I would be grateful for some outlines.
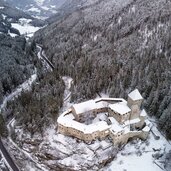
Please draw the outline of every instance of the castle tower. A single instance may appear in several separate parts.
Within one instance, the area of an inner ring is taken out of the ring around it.
[[[135,90],[128,94],[128,100],[127,104],[130,108],[131,110],[131,114],[130,119],[132,119],[139,118],[140,114],[140,109],[143,99],[143,98],[138,90],[139,89],[135,89]]]

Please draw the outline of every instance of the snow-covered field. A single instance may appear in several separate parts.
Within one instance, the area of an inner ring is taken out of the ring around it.
[[[29,37],[32,37],[34,33],[35,32],[40,29],[39,27],[35,27],[28,24],[24,25],[23,25],[16,23],[12,23],[12,27],[17,29],[18,31],[19,29],[20,34],[22,34],[23,36],[23,34]]]
[[[18,31],[19,29],[20,34],[24,35],[28,37],[32,37],[35,32],[41,28],[39,27],[35,27],[29,24],[29,22],[32,20],[28,19],[23,18],[19,19],[19,23],[11,23],[12,27],[17,29]]]

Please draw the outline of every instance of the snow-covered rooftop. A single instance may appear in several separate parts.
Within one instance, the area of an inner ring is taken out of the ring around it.
[[[122,115],[127,113],[131,111],[131,109],[126,105],[128,104],[124,102],[120,102],[115,104],[111,104],[110,103],[109,108],[115,112],[116,112]]]
[[[84,113],[88,111],[92,111],[93,110],[102,108],[107,107],[109,106],[107,105],[111,104],[107,101],[120,101],[126,103],[126,101],[124,99],[120,98],[98,98],[98,99],[86,101],[78,104],[75,104],[71,107],[73,107],[77,115]]]
[[[110,126],[108,126],[108,124],[104,121],[99,121],[99,122],[88,125],[86,125],[83,123],[78,122],[74,120],[73,121],[74,117],[72,113],[67,114],[69,113],[64,112],[58,119],[58,123],[64,126],[76,129],[77,130],[79,130],[85,134],[89,134],[94,132],[99,131],[107,130]]]
[[[129,120],[124,123],[125,126],[137,123],[141,121],[139,118],[134,118],[136,119]]]
[[[139,100],[143,99],[143,98],[138,90],[139,89],[135,89],[135,90],[128,94],[128,98],[129,97],[133,100]]]
[[[140,116],[147,117],[147,114],[145,110],[143,109],[140,114]]]
[[[149,132],[150,130],[151,129],[147,126],[143,128],[144,133],[145,132]]]
[[[109,117],[110,120],[112,124],[110,130],[112,133],[117,133],[123,131],[123,129],[119,123],[117,122],[115,118],[111,117]]]
[[[76,114],[78,114],[78,115],[83,113],[89,111],[96,109],[96,105],[94,100],[88,100],[90,101],[86,101],[78,104],[75,104],[72,106],[75,110]]]

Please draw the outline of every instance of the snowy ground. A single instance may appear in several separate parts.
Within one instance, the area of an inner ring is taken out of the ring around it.
[[[7,170],[12,171],[9,165],[8,164],[8,163],[3,155],[3,154],[0,150],[0,171]]]
[[[32,37],[35,32],[41,28],[39,27],[35,27],[29,24],[29,22],[32,20],[28,19],[23,18],[19,19],[19,23],[11,23],[12,27],[17,29],[17,31],[18,29],[21,35],[25,35],[27,37]],[[11,33],[10,32],[11,36],[13,36],[14,38],[15,35]]]
[[[155,139],[153,134],[151,133],[150,132],[149,138],[146,142],[138,140],[135,144],[130,142],[125,146],[123,150],[122,150],[117,154],[117,158],[111,162],[108,166],[100,170],[103,171],[152,171],[159,171],[166,170],[163,163],[164,159],[165,156],[162,156],[162,154],[167,153],[171,150],[171,143],[166,140],[157,129],[155,125],[153,125],[152,130],[155,134],[161,138],[158,140]],[[159,156],[158,160],[153,157],[154,156]]]

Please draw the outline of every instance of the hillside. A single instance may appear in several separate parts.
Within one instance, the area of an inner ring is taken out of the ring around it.
[[[171,23],[170,19],[171,11],[171,2],[166,0],[129,0],[125,1],[99,0],[92,5],[90,1],[86,1],[87,5],[73,12],[69,15],[61,20],[53,23],[36,34],[35,39],[37,42],[42,43],[48,57],[55,65],[58,72],[62,75],[66,75],[71,76],[74,80],[75,85],[72,90],[72,101],[79,101],[83,99],[89,99],[102,92],[108,93],[111,97],[126,97],[126,94],[135,88],[139,89],[145,99],[144,106],[147,110],[150,116],[157,116],[160,128],[165,132],[168,138],[171,138],[170,123],[171,119],[170,114],[171,99],[170,98],[171,93],[170,84],[170,55],[171,51],[170,47]]]
[[[60,6],[66,1],[64,0],[47,0],[49,1],[43,0],[11,0],[7,0],[5,1],[9,3],[13,6],[16,7],[21,10],[22,10],[31,15],[35,17],[35,18],[44,19],[45,19],[53,15],[58,12],[58,8],[62,7]]]
[[[37,24],[40,24],[39,20],[35,19],[31,16],[11,6],[5,2],[1,0],[0,1],[0,62],[0,72],[1,76],[0,81],[0,104],[1,104],[4,97],[5,96],[10,93],[19,85],[29,77],[34,72],[35,68],[34,66],[37,62],[37,60],[33,51],[35,47],[35,44],[31,42],[27,42],[24,36],[19,36],[24,34],[24,30],[23,29],[26,23],[27,25],[27,30],[28,28],[31,32],[31,28],[35,28],[30,24],[36,22],[37,20]],[[29,26],[28,22],[30,22]]]

